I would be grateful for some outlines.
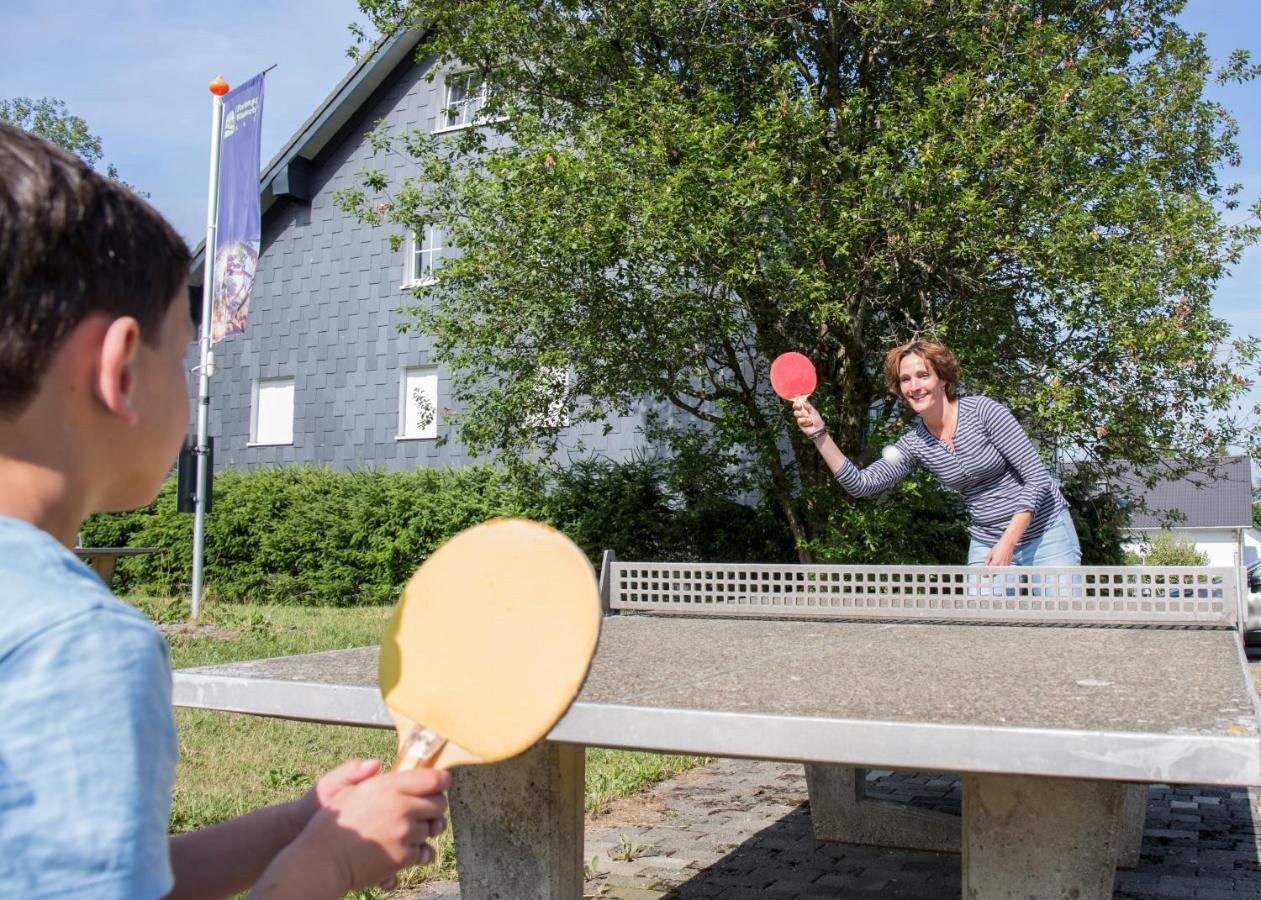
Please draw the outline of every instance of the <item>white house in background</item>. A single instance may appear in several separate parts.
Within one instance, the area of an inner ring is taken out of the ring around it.
[[[1153,534],[1165,527],[1192,543],[1207,556],[1209,565],[1245,565],[1261,557],[1261,532],[1252,526],[1252,463],[1247,455],[1207,459],[1201,468],[1178,479],[1161,481],[1149,490],[1138,480],[1126,480],[1121,489],[1135,500],[1142,499],[1146,508],[1134,514],[1129,531],[1126,550],[1142,554]]]

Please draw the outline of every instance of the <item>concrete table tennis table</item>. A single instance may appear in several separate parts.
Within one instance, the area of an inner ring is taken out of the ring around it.
[[[1013,569],[622,563],[606,559],[601,581],[606,605],[613,614],[606,618],[592,670],[575,704],[541,744],[514,761],[456,771],[451,797],[462,897],[577,898],[582,896],[583,748],[596,746],[803,762],[806,766],[815,821],[854,815],[854,767],[956,772],[963,777],[962,820],[955,823],[965,897],[1111,897],[1115,869],[1145,808],[1135,802],[1135,784],[1176,783],[1261,786],[1261,735],[1257,699],[1237,631],[1240,575],[1230,568],[1164,567]],[[176,705],[381,728],[392,727],[376,689],[376,651],[364,648],[176,671]]]
[[[157,548],[141,547],[92,547],[76,546],[72,551],[87,563],[98,575],[107,586],[111,585],[116,563],[120,557],[145,555],[157,552]]]

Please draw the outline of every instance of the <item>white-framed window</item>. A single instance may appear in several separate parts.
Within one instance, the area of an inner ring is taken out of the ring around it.
[[[293,443],[294,429],[294,392],[295,382],[292,376],[254,380],[252,394],[250,438],[251,445],[288,445]]]
[[[399,418],[397,440],[432,439],[437,438],[438,408],[438,378],[437,369],[433,367],[414,367],[402,369],[400,379]]]
[[[527,418],[528,427],[553,429],[567,427],[571,424],[568,409],[573,382],[573,372],[569,366],[548,366],[540,370],[538,381],[535,387],[536,395],[543,408],[541,412],[532,415]]]
[[[430,284],[435,280],[437,271],[441,266],[449,246],[443,229],[431,225],[425,227],[423,233],[419,235],[414,233],[409,238],[406,249],[406,262],[405,285]]]
[[[450,74],[446,80],[446,93],[445,104],[439,115],[438,130],[456,129],[482,123],[481,113],[491,89],[478,73],[466,71]]]

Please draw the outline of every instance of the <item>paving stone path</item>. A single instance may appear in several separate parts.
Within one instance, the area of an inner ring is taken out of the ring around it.
[[[813,836],[804,772],[800,765],[723,759],[689,771],[587,822],[584,859],[599,857],[586,882],[586,896],[608,900],[653,900],[699,898],[718,900],[781,900],[829,897],[880,898],[958,898],[960,890],[959,855],[817,842]],[[1118,873],[1114,898],[1132,900],[1261,898],[1261,865],[1256,822],[1261,822],[1261,792],[1229,788],[1156,786],[1151,790],[1139,867]],[[958,813],[960,801],[959,780],[952,776],[874,771],[869,774],[868,795]],[[458,884],[442,881],[408,893],[413,898],[459,898]]]

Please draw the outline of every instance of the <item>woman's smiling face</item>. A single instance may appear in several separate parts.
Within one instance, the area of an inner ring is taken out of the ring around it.
[[[933,405],[944,401],[946,394],[945,386],[932,367],[923,356],[916,354],[908,354],[899,364],[899,384],[902,395],[914,411],[921,415]]]

